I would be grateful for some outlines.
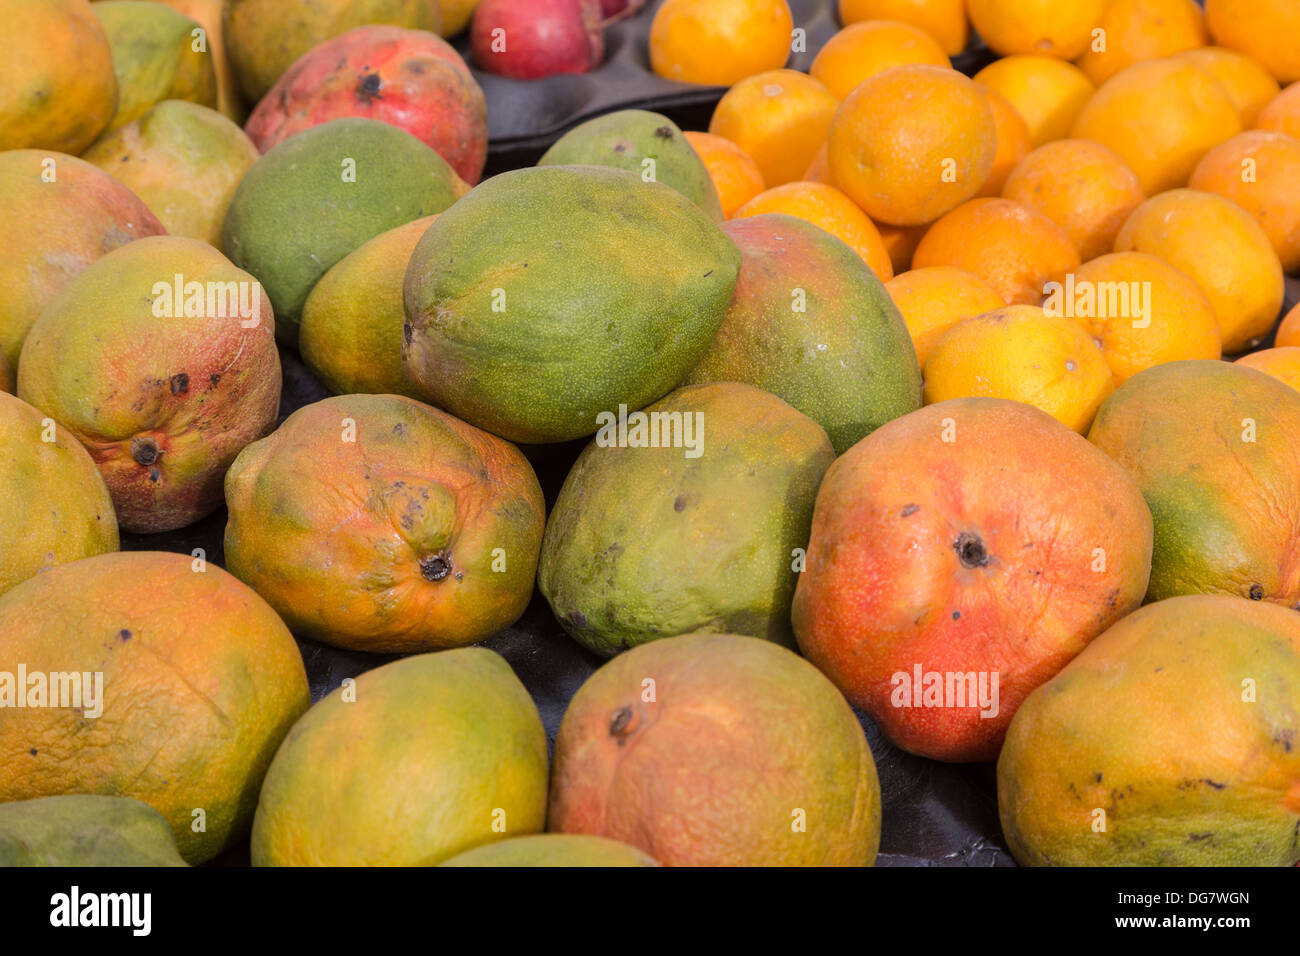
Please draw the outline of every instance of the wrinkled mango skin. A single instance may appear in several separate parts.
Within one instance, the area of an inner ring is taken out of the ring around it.
[[[455,647],[480,641],[517,620],[530,600],[546,512],[540,487],[528,461],[510,444],[414,400],[394,395],[347,395],[327,399],[296,411],[273,435],[244,449],[226,477],[226,498],[230,515],[225,537],[227,567],[267,599],[296,631],[344,648],[406,653]]]

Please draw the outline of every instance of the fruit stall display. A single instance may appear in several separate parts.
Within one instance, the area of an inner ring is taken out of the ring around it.
[[[387,0],[0,0],[14,48],[0,67],[0,291],[0,865],[1296,865],[1300,860],[1300,52],[1296,0]]]

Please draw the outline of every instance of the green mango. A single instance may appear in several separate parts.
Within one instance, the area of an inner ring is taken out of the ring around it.
[[[599,413],[644,406],[669,392],[702,357],[726,313],[741,262],[736,246],[700,208],[669,187],[622,170],[595,166],[551,166],[512,171],[484,181],[434,222],[416,245],[405,274],[403,367],[422,398],[508,440],[531,443],[563,441],[595,433]]]
[[[724,218],[717,192],[706,166],[677,125],[661,114],[640,110],[623,110],[598,117],[580,124],[560,138],[540,159],[538,165],[595,165],[621,168],[672,187],[697,204],[716,222],[721,223]]]
[[[0,804],[0,866],[130,867],[135,866],[187,866],[176,849],[171,826],[159,813],[144,803],[132,798],[76,794],[45,797]]]

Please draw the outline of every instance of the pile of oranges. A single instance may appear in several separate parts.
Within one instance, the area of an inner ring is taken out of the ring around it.
[[[706,132],[687,134],[710,170],[728,218],[779,212],[812,222],[853,247],[888,289],[909,328],[925,377],[926,402],[979,394],[1026,401],[1084,432],[1106,395],[1148,367],[1178,360],[1233,357],[1300,389],[1300,306],[1277,325],[1285,296],[1285,275],[1300,273],[1300,2],[1293,0],[1067,0],[838,0],[841,30],[819,50],[807,73],[784,68],[800,31],[785,0],[667,0],[656,13],[650,40],[651,63],[660,74],[689,82],[729,85]],[[957,71],[950,61],[977,36],[999,57],[971,78]]]

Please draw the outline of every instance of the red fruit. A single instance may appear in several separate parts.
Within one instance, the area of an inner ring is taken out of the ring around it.
[[[483,0],[475,11],[471,34],[473,56],[475,63],[488,72],[518,79],[533,79],[561,73],[584,73],[600,64],[603,55],[602,0]]]
[[[386,122],[409,132],[438,152],[468,184],[478,183],[485,162],[488,140],[485,96],[459,54],[441,38],[428,32],[383,25],[362,26],[320,45],[296,60],[261,101],[249,118],[245,131],[263,153],[298,132],[342,117],[362,117]]]

